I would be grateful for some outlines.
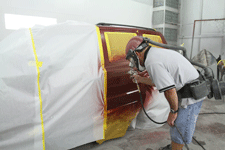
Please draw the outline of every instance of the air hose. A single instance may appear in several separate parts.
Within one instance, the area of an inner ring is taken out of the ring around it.
[[[148,118],[148,119],[157,124],[163,124],[167,123],[167,121],[161,122],[154,121],[147,113],[144,107],[143,101],[140,89],[139,84],[138,84],[136,79],[134,79],[135,82],[137,86],[140,97],[141,104],[144,112],[145,114]],[[181,133],[175,124],[174,125],[176,128],[178,132],[182,138],[182,139],[185,144],[185,148],[186,146],[187,150],[189,150],[189,148],[184,139]],[[205,149],[193,136],[192,138],[205,150]]]
[[[136,85],[137,83],[137,86],[140,97],[142,107],[145,114],[148,118],[149,119],[156,124],[163,124],[167,123],[167,121],[161,122],[154,121],[153,119],[149,117],[144,108],[143,100],[142,97],[139,85],[135,79],[134,78]]]

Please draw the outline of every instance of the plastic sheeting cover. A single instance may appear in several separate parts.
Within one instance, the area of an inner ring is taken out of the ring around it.
[[[0,120],[0,150],[38,150],[42,149],[53,150],[59,150],[68,149],[90,142],[103,139],[103,111],[104,107],[103,96],[103,82],[104,75],[101,67],[97,36],[95,25],[74,22],[70,21],[65,23],[46,27],[36,27],[32,28],[30,33],[29,29],[22,29],[15,32],[0,42],[0,111],[1,115]],[[31,32],[33,36],[34,45],[32,45]],[[38,68],[40,72],[38,77]],[[34,50],[35,47],[36,55]]]
[[[200,51],[197,55],[192,58],[192,61],[197,62],[201,64],[206,66],[210,66],[216,64],[217,64],[216,58],[211,54],[213,53],[211,53],[205,49],[204,49]]]
[[[150,103],[146,104],[144,104],[146,112],[153,120],[159,122],[163,122],[167,120],[170,111],[170,107],[169,104],[164,95],[164,93],[159,93],[159,92],[154,86],[154,89],[149,97],[150,97],[150,101],[146,101]],[[149,119],[145,114],[143,110],[141,110],[137,116],[131,123],[131,127],[139,129],[151,129],[160,127],[164,124],[156,124],[150,120]],[[148,94],[150,93],[146,92],[147,95],[150,95]]]

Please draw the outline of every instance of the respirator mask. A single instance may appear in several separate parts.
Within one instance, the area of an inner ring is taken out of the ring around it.
[[[137,68],[139,72],[140,71],[141,72],[145,70],[146,68],[140,64],[140,61],[138,57],[135,52],[141,52],[148,46],[150,46],[146,43],[143,43],[141,44],[134,50],[131,49],[127,52],[126,59],[130,61],[129,66],[132,68]]]
[[[130,49],[127,54],[126,59],[130,61],[129,65],[131,69],[132,68],[137,68],[139,72],[140,71],[141,72],[145,70],[145,67],[143,66],[141,66],[140,61],[138,57],[135,52],[136,51],[134,51],[131,49]]]

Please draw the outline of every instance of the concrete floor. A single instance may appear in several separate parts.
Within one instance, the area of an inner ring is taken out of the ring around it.
[[[148,130],[142,130],[136,129],[127,131],[124,137],[107,141],[100,145],[94,142],[83,145],[70,150],[129,150],[155,150],[170,143],[169,127],[167,124],[159,128]],[[206,150],[225,150],[225,114],[203,114],[199,115],[194,135],[199,142],[204,146]],[[225,103],[221,100],[217,101],[213,99],[206,99],[203,103],[202,110],[201,108],[201,113],[210,112],[225,112]],[[202,148],[196,143],[192,141],[192,143],[188,145],[191,150],[202,150]],[[182,148],[185,149],[187,148]]]

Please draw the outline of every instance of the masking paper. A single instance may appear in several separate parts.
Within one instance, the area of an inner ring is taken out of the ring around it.
[[[167,121],[168,116],[170,111],[170,107],[169,104],[164,95],[164,93],[159,93],[159,91],[154,87],[151,91],[151,95],[147,90],[146,94],[147,96],[145,97],[151,100],[145,100],[145,105],[144,103],[145,110],[149,117],[151,117],[154,121],[158,122],[162,122]],[[131,126],[132,128],[143,129],[151,129],[160,127],[165,124],[156,124],[150,120],[149,119],[144,112],[143,109],[138,113],[138,114],[136,118],[131,122]]]
[[[0,149],[3,150],[60,150],[73,148],[80,145],[102,139],[103,137],[103,118],[104,104],[103,99],[104,77],[101,65],[97,36],[96,31],[96,26],[84,23],[70,21],[68,22],[47,27],[37,26],[30,29],[21,29],[15,32],[0,42],[0,111],[1,115],[0,120]]]

